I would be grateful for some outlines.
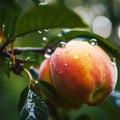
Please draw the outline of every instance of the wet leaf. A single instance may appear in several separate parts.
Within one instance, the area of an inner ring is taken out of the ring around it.
[[[43,0],[32,0],[35,5],[39,5]]]
[[[16,28],[16,36],[20,36],[26,33],[30,33],[31,32],[40,30],[44,29],[53,28],[67,28],[84,27],[88,27],[84,22],[81,17],[80,17],[77,15],[71,10],[63,6],[53,5],[43,5],[45,6],[41,6],[35,7],[32,9],[22,14],[21,15],[18,20]]]
[[[14,0],[8,0],[10,1],[6,0],[1,0],[0,3],[0,27],[4,25],[4,34],[6,38],[7,36],[7,38],[11,36],[9,35],[13,35],[15,31],[15,27],[17,19],[19,15],[20,9],[16,1]]]
[[[85,114],[83,114],[79,116],[74,120],[90,120],[89,116]]]
[[[97,44],[108,52],[110,53],[117,58],[120,58],[120,49],[118,48],[109,41],[102,37],[98,35],[91,32],[85,31],[84,31],[75,30],[71,31],[67,33],[63,36],[65,38],[63,39],[68,39],[81,38],[81,39],[89,41],[94,38],[97,39]]]
[[[0,55],[0,79],[2,79],[4,75],[5,76],[9,76],[10,72],[9,67],[9,62],[8,64],[9,60],[8,62],[7,60],[1,53]]]
[[[25,88],[22,92],[20,96],[20,99],[18,105],[18,111],[19,113],[22,109],[27,99],[28,94],[29,90],[28,86],[26,87]]]
[[[113,103],[116,108],[120,110],[120,91],[115,90],[115,92],[114,90],[109,98],[112,103]]]
[[[39,55],[36,53],[28,50],[24,50],[26,51],[23,51],[21,55],[23,59],[29,60],[25,63],[25,67],[28,68],[31,66],[36,65],[34,64],[39,64]]]
[[[47,93],[51,98],[56,99],[56,92],[54,88],[49,84],[46,82],[41,80],[41,82],[40,80],[37,84],[40,88],[41,89]]]
[[[35,92],[30,89],[28,92],[27,98],[24,105],[19,113],[20,115],[20,119],[23,120],[48,120],[48,109],[46,105],[41,96],[41,95],[36,94]]]

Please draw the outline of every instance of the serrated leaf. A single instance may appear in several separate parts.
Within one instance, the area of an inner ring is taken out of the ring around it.
[[[29,90],[26,101],[23,107],[20,112],[20,119],[23,120],[48,120],[48,109],[46,105],[41,96],[35,93],[34,91],[30,90]]]
[[[19,17],[16,28],[16,36],[20,36],[20,35],[34,31],[45,29],[52,28],[67,28],[84,27],[89,27],[83,22],[82,18],[77,15],[71,10],[63,6],[53,5],[43,5],[45,6],[41,6],[35,7],[32,9],[24,13]]]
[[[88,41],[94,38],[97,40],[97,44],[108,52],[110,52],[114,57],[119,58],[120,58],[120,49],[118,48],[114,45],[104,38],[98,35],[91,32],[85,31],[84,31],[75,30],[71,31],[67,33],[63,36],[65,40],[66,39],[67,41],[67,39],[82,38],[84,39],[82,40],[88,40]]]

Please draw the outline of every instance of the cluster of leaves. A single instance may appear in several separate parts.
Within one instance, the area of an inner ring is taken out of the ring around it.
[[[87,28],[87,31],[79,30],[71,30],[70,32],[64,33],[60,33],[61,35],[60,37],[57,33],[54,35],[48,35],[47,42],[42,40],[42,38],[41,37],[39,48],[26,48],[14,49],[14,54],[20,54],[19,56],[15,55],[15,61],[20,61],[15,63],[18,63],[13,65],[12,66],[12,70],[15,74],[20,75],[18,72],[21,73],[24,69],[24,67],[28,69],[29,69],[32,64],[32,66],[36,64],[40,61],[44,59],[43,55],[45,54],[48,49],[50,49],[50,55],[54,50],[54,49],[61,41],[65,41],[66,42],[72,39],[76,38],[80,38],[89,41],[87,42],[91,42],[90,40],[94,38],[100,46],[108,52],[111,54],[109,55],[116,57],[119,61],[120,53],[120,49],[113,45],[109,42],[103,38],[97,35],[90,32],[89,28],[85,22],[83,21],[81,17],[76,14],[71,10],[67,7],[56,4],[52,5],[40,5],[41,1],[37,0],[33,0],[32,7],[26,10],[23,10],[19,3],[12,0],[9,1],[9,2],[5,0],[1,1],[0,12],[0,26],[4,31],[4,36],[6,37],[6,41],[0,45],[0,73],[4,73],[0,75],[0,79],[7,74],[8,76],[10,73],[9,67],[8,63],[12,61],[11,58],[11,54],[12,50],[6,52],[5,49],[10,44],[17,41],[22,37],[26,35],[31,33],[35,33],[35,35],[38,31],[42,32],[46,30],[44,29],[49,29],[50,31],[56,29],[56,28],[63,32],[62,29],[67,28],[71,29],[74,28]],[[49,118],[49,109],[52,110],[52,107],[48,108],[50,104],[47,104],[46,97],[45,99],[43,93],[46,92],[54,99],[55,98],[54,89],[49,85],[43,82],[34,81],[36,82],[32,83],[31,83],[22,91],[20,99],[18,106],[18,111],[22,120],[35,120],[39,119],[46,120]],[[37,80],[37,76],[36,71],[32,71],[30,68],[30,71],[34,77]],[[88,120],[90,119],[84,115],[79,117],[79,119],[83,119],[84,118]],[[56,112],[52,117],[55,119],[56,115],[58,120],[59,118],[59,114],[58,116]],[[120,118],[120,117],[115,110],[116,119]],[[109,105],[105,106],[104,104],[103,107],[107,109]],[[22,65],[22,69],[18,70],[21,65]],[[117,99],[111,99],[114,101]],[[5,58],[8,57],[8,59]],[[17,68],[17,73],[16,71]],[[111,106],[110,109],[112,108]]]

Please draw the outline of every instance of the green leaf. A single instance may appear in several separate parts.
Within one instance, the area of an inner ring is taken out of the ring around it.
[[[28,68],[31,66],[36,65],[34,64],[39,64],[39,55],[36,53],[28,50],[24,50],[26,51],[23,51],[21,55],[23,59],[29,60],[25,63],[25,67]]]
[[[18,16],[19,16],[19,13],[16,8],[16,11],[12,12],[14,11],[9,12],[6,16],[5,21],[4,19],[5,30],[4,28],[4,33],[6,37],[6,38],[10,38],[9,37],[14,35],[15,33],[15,28]]]
[[[10,73],[9,66],[9,62],[0,52],[0,67],[1,65],[0,70],[0,79],[4,78],[3,77],[3,76],[7,76],[8,77]]]
[[[22,94],[24,94],[21,96],[25,96],[23,95],[27,93],[28,90],[27,98],[23,107],[19,113],[20,115],[20,119],[23,120],[48,120],[48,109],[40,94],[36,94],[34,91],[25,89]],[[24,100],[24,97],[23,98]],[[22,98],[21,99],[22,101]]]
[[[27,99],[28,94],[29,90],[28,86],[26,87],[25,88],[22,92],[20,96],[20,99],[18,103],[18,113],[19,111],[19,114],[22,109]]]
[[[120,59],[120,49],[118,48],[114,45],[104,38],[98,35],[91,32],[85,31],[84,31],[75,30],[71,31],[67,33],[63,36],[65,40],[77,38],[82,38],[80,39],[86,40],[90,42],[91,39],[96,39],[97,40],[97,44],[108,52],[110,53],[115,57],[119,59]]]
[[[53,5],[43,5],[45,6],[41,6],[35,7],[32,9],[24,13],[19,17],[16,28],[16,35],[17,37],[22,35],[26,33],[28,33],[39,30],[51,28],[67,28],[84,27],[88,27],[78,15],[77,15],[71,10],[63,6]]]
[[[41,89],[47,93],[51,98],[56,99],[57,97],[57,95],[55,94],[57,94],[55,90],[51,85],[46,82],[41,80],[41,82],[40,80],[37,84],[40,88]]]
[[[0,9],[0,28],[3,27],[4,19],[5,21],[6,12],[5,11]]]
[[[87,114],[83,114],[79,116],[74,120],[91,120]]]
[[[113,103],[115,107],[120,110],[120,91],[114,90],[110,96],[109,98],[112,103],[112,105]]]
[[[7,9],[11,10],[9,9],[12,9],[16,7],[16,3],[15,0],[8,0],[10,1],[6,0],[1,0],[0,3],[0,8],[8,10]]]
[[[112,119],[112,120],[116,119],[114,120],[119,120],[120,118],[119,110],[117,108],[113,102],[112,103],[110,99],[107,100],[107,101],[103,103],[100,107],[104,110],[107,112],[105,113],[109,113],[109,117],[113,118]]]
[[[35,5],[37,6],[42,2],[44,1],[42,0],[32,0]]]
[[[14,0],[8,0],[10,1],[6,0],[1,0],[0,3],[0,26],[1,28],[4,24],[5,28],[4,29],[4,34],[6,37],[7,38],[11,35],[13,35],[15,31],[16,22],[19,15],[20,9],[16,1]]]

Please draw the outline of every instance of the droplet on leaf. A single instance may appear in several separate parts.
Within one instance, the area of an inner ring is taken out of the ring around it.
[[[90,44],[93,46],[97,45],[98,43],[97,44],[97,39],[94,39],[94,38],[90,40]]]
[[[45,41],[48,39],[45,37],[42,38],[44,42]]]
[[[45,2],[41,2],[40,1],[39,6],[41,5],[45,5],[49,4]]]
[[[41,34],[43,32],[40,30],[38,30],[38,33]]]

